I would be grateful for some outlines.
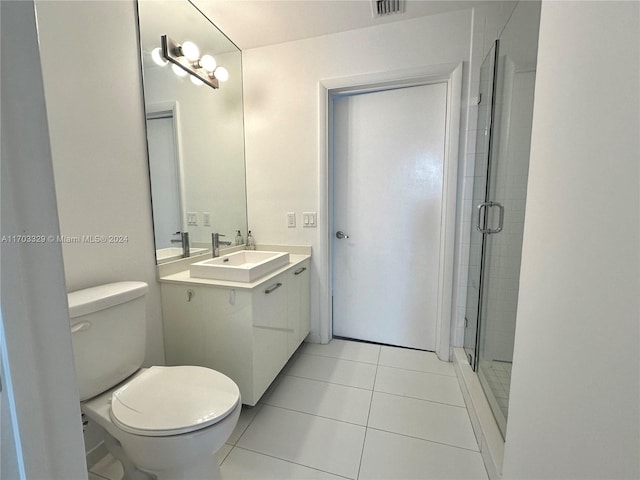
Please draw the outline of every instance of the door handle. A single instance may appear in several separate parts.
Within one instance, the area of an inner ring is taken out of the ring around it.
[[[498,233],[502,231],[503,227],[504,219],[504,207],[501,203],[497,202],[490,201],[482,203],[477,206],[478,216],[476,224],[476,230],[481,233],[492,234]],[[496,229],[484,228],[481,225],[481,221],[483,209],[487,207],[499,207],[499,216],[498,225]]]
[[[494,229],[489,229],[487,233],[491,234],[500,232],[503,230],[504,216],[504,206],[501,204],[497,202],[489,202],[491,203],[491,207],[495,206],[499,208],[499,216],[498,227]]]
[[[345,239],[349,238],[349,236],[345,234],[341,231],[337,231],[336,234],[336,238],[341,239]]]
[[[480,204],[477,206],[477,211],[478,215],[476,225],[476,230],[481,233],[487,233],[485,229],[481,226],[481,221],[484,207],[485,208],[488,204],[489,206],[489,202],[485,202]]]

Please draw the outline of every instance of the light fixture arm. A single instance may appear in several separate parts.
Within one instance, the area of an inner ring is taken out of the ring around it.
[[[180,61],[181,54],[180,45],[166,35],[162,35],[161,38],[162,54],[165,59],[176,65],[183,70],[192,75],[211,87],[215,89],[219,89],[219,83],[217,79],[205,73],[204,75],[192,66],[192,62],[186,65]],[[198,60],[194,63],[198,64]]]

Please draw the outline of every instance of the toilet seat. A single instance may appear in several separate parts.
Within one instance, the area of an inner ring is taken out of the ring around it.
[[[219,422],[232,412],[240,400],[240,393],[236,384],[222,373],[204,367],[190,366],[160,367],[154,365],[112,393],[110,414],[113,421],[119,428],[129,433],[146,436],[165,436],[181,434],[204,428]]]

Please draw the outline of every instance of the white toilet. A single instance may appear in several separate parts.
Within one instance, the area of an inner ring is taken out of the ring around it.
[[[145,305],[144,296],[148,289],[147,283],[130,281],[108,284],[70,293],[68,297],[74,354],[82,411],[105,430],[105,444],[111,453],[123,463],[126,479],[151,478],[142,471],[159,479],[218,479],[220,474],[215,454],[230,436],[237,423],[241,408],[240,392],[236,384],[226,376],[214,370],[202,367],[188,366],[140,368],[144,359],[146,336]]]

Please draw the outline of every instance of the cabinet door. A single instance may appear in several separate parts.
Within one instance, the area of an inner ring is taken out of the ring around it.
[[[204,365],[206,361],[205,323],[203,321],[203,301],[205,297],[201,288],[176,285],[161,284],[165,349],[166,361],[167,365]]]
[[[255,405],[260,398],[279,373],[286,363],[288,359],[287,350],[287,331],[260,327],[253,327],[253,397],[245,400],[243,397],[243,402],[250,405]]]
[[[207,288],[208,295],[203,301],[203,313],[206,365],[228,376],[237,384],[240,389],[243,399],[252,395],[253,384],[251,375],[252,369],[252,347],[251,343],[252,327],[251,323],[252,307],[251,293],[247,291],[221,288]]]
[[[309,303],[309,261],[305,261],[304,263],[289,271],[288,299],[287,303],[288,315],[288,353],[290,357],[293,354],[300,344],[309,333],[310,326]]]
[[[286,272],[268,281],[253,291],[253,365],[254,393],[252,399],[247,400],[247,404],[254,404],[260,397],[278,374],[288,359],[287,340],[288,333],[287,310],[288,276]]]
[[[288,286],[287,277],[287,271],[260,286],[253,291],[253,325],[262,327],[282,329],[287,329],[287,290]]]

